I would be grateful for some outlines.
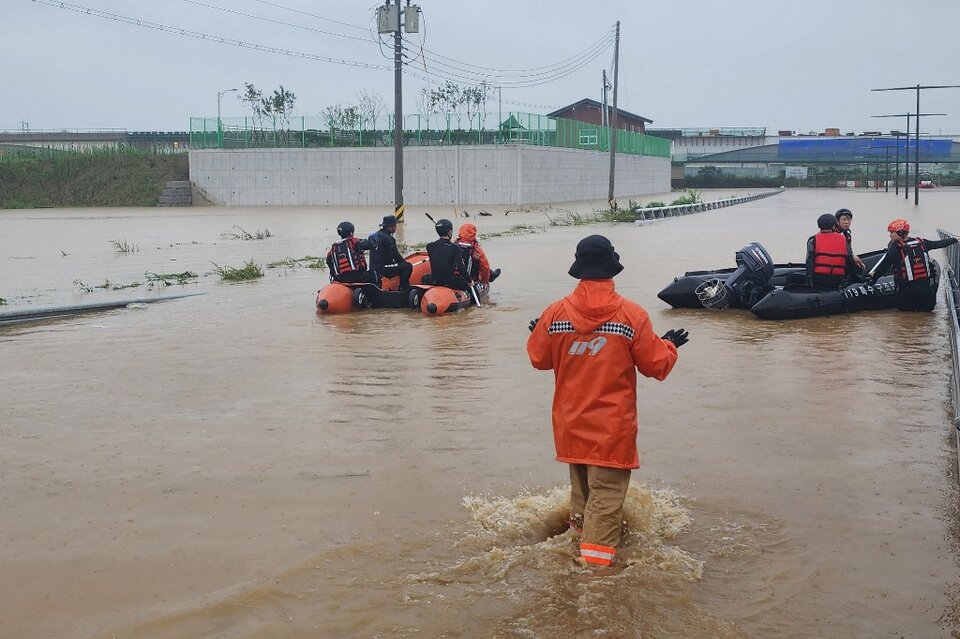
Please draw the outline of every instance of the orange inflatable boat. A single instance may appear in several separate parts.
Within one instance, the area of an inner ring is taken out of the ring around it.
[[[318,291],[316,301],[317,312],[323,314],[336,314],[371,308],[418,308],[423,290],[415,286],[424,283],[424,275],[429,282],[430,268],[427,251],[418,251],[405,257],[405,260],[413,265],[410,281],[412,288],[406,292],[399,291],[399,277],[383,278],[379,287],[371,283],[349,283],[331,282]]]

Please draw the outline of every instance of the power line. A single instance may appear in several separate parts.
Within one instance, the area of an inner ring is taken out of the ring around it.
[[[572,63],[593,52],[600,46],[602,51],[612,46],[612,29],[602,37],[577,54],[563,60],[547,65],[522,69],[502,69],[494,67],[488,67],[458,60],[442,55],[424,47],[420,47],[422,51],[431,54],[431,57],[437,58],[454,63],[453,65],[447,65],[467,71],[471,67],[483,73],[523,74],[540,71],[548,72],[557,68],[567,66]]]
[[[195,0],[181,0],[184,2],[205,8],[212,9],[279,25],[301,29],[321,34],[368,42],[368,38],[317,29],[303,25],[296,24],[273,19],[246,13],[224,7],[209,4]]]
[[[578,62],[575,66],[559,71],[547,76],[535,78],[512,80],[500,78],[498,82],[490,82],[493,78],[479,75],[467,76],[440,69],[425,70],[426,74],[442,80],[449,80],[455,83],[477,84],[481,82],[498,85],[507,88],[524,88],[548,84],[570,76],[581,69],[595,59],[604,50],[600,50],[595,54]],[[423,76],[408,70],[409,75],[426,80]]]
[[[271,6],[292,12],[304,15],[318,19],[367,32],[367,28],[356,25],[336,20],[297,9],[285,6],[278,3],[267,1],[269,0],[256,0],[256,1],[266,5]]]
[[[547,78],[556,78],[581,68],[587,63],[595,59],[613,44],[608,40],[599,42],[594,49],[584,52],[579,59],[573,59],[562,66],[540,71],[527,70],[522,72],[518,71],[509,75],[489,73],[479,73],[470,69],[453,65],[440,61],[429,61],[437,73],[445,73],[459,77],[468,77],[487,78],[496,84],[519,83],[541,80]],[[407,61],[412,62],[420,55],[411,55],[411,51],[407,49]],[[427,63],[426,55],[423,62]]]
[[[336,58],[301,52],[265,45],[258,44],[181,28],[134,18],[119,15],[54,0],[32,0],[33,2],[44,5],[146,28],[152,29],[220,44],[226,44],[269,53],[361,68],[385,70],[391,70],[386,66]]]

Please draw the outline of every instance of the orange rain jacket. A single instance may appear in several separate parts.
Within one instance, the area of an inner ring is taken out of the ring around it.
[[[477,227],[471,223],[465,223],[459,228],[456,243],[464,245],[468,245],[472,246],[472,256],[478,266],[477,275],[475,279],[485,284],[489,283],[491,270],[489,262],[484,251],[477,240]]]
[[[546,308],[528,340],[527,349],[532,365],[539,370],[554,370],[556,383],[552,411],[552,417],[557,460],[561,462],[627,469],[639,468],[637,445],[636,371],[662,381],[671,371],[677,359],[677,349],[673,343],[655,334],[647,313],[642,307],[616,293],[612,279],[598,280],[582,280],[573,293]]]

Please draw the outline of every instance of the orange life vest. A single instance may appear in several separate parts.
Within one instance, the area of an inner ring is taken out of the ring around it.
[[[333,258],[329,261],[333,272],[332,275],[339,275],[354,271],[367,271],[367,265],[364,253],[356,247],[360,240],[355,237],[350,237],[333,244],[328,254]]]
[[[845,276],[847,272],[847,260],[849,256],[846,237],[842,233],[830,232],[822,232],[814,235],[814,250],[813,273],[820,275]]]
[[[899,243],[901,258],[895,268],[895,279],[901,282],[930,279],[930,266],[923,240],[919,238],[908,238],[905,242]]]

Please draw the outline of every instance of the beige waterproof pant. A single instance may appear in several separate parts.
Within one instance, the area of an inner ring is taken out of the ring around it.
[[[631,470],[578,464],[570,464],[571,492],[571,517],[582,516],[583,526],[581,537],[583,543],[594,544],[616,548],[620,540],[623,508],[631,474]]]

